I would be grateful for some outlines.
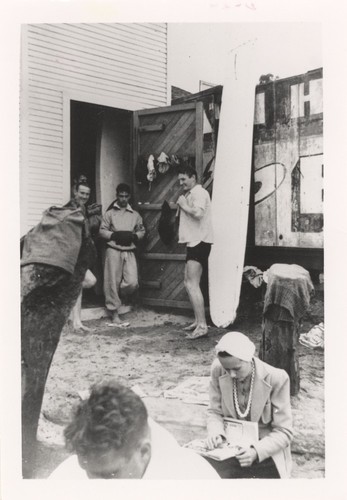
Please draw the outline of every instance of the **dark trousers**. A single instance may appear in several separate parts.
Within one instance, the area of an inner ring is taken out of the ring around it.
[[[249,467],[241,467],[237,459],[233,457],[222,461],[218,461],[207,457],[204,457],[214,468],[221,478],[229,479],[238,478],[244,479],[263,478],[265,479],[280,478],[276,465],[271,457],[259,463],[254,463]]]

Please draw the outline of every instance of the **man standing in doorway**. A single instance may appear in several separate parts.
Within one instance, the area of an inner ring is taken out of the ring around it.
[[[200,282],[203,270],[206,269],[208,259],[213,241],[213,237],[211,217],[211,203],[209,194],[201,185],[197,183],[197,173],[195,169],[188,165],[180,165],[178,172],[178,177],[180,184],[183,188],[184,194],[179,197],[177,201],[180,213],[179,230],[179,243],[186,243],[187,249],[184,283],[195,314],[195,320],[192,324],[185,328],[185,330],[192,333],[187,334],[187,338],[192,339],[196,339],[207,335],[208,329],[206,321],[204,305],[204,300],[200,286]]]
[[[131,311],[132,307],[128,304],[122,304],[120,296],[129,298],[138,287],[138,272],[135,252],[138,241],[144,237],[145,233],[142,219],[138,212],[134,211],[129,204],[131,194],[130,187],[126,184],[122,183],[117,186],[116,192],[117,197],[106,212],[103,219],[100,229],[100,236],[107,241],[104,271],[104,290],[106,307],[112,317],[112,322],[116,324],[121,324],[119,314],[124,314]]]

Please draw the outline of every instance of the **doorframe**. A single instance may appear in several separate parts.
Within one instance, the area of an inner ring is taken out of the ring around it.
[[[65,200],[70,199],[71,181],[70,182],[71,171],[71,100],[75,101],[104,106],[129,111],[135,111],[141,109],[139,103],[128,101],[123,99],[110,97],[102,95],[80,91],[63,90],[63,166],[63,196]]]

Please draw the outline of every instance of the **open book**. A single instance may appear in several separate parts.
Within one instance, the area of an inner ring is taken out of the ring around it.
[[[224,424],[226,439],[219,447],[211,450],[208,449],[206,439],[196,439],[186,444],[185,447],[192,449],[201,455],[220,461],[233,457],[237,455],[241,447],[248,447],[257,442],[259,438],[258,429],[258,424],[254,422],[243,421],[230,418],[224,418]]]

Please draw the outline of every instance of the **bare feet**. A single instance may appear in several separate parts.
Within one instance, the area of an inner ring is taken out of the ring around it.
[[[120,324],[122,323],[121,319],[120,319],[117,311],[114,311],[112,315],[112,323],[115,324]]]
[[[206,325],[198,325],[192,333],[187,335],[186,336],[187,339],[191,339],[192,340],[197,339],[202,337],[207,336],[208,332],[208,326]]]
[[[190,325],[183,328],[183,331],[185,331],[189,332],[195,330],[197,326],[197,323],[195,322]]]
[[[132,311],[133,307],[129,305],[125,305],[123,304],[118,308],[117,312],[119,316],[119,314],[121,315],[126,314]]]
[[[77,324],[74,324],[73,326],[73,330],[76,332],[82,331],[83,332],[90,332],[91,330],[90,328],[86,326],[81,323]]]

